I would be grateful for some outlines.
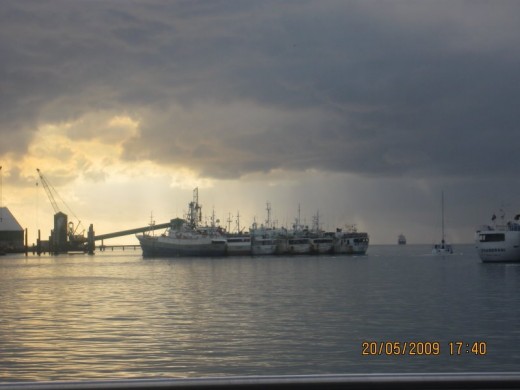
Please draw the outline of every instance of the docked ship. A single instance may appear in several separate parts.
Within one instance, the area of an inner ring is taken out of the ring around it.
[[[483,262],[520,262],[520,214],[516,215],[513,220],[506,222],[502,213],[501,220],[496,224],[496,215],[492,216],[493,226],[485,225],[478,228],[476,232],[476,247],[478,255]]]
[[[279,237],[278,233],[273,229],[268,229],[264,227],[257,228],[255,222],[251,231],[251,255],[272,255],[277,254],[277,250],[279,245]]]
[[[229,233],[215,223],[214,214],[209,225],[201,226],[201,207],[198,202],[198,188],[194,189],[193,201],[189,203],[189,211],[184,219],[177,218],[172,220],[164,233],[156,236],[152,233],[156,228],[153,224],[147,233],[135,235],[140,243],[143,253],[143,257],[174,257],[195,256],[199,257],[263,255],[337,254],[358,255],[365,254],[368,248],[369,238],[367,233],[358,232],[354,225],[343,232],[340,228],[334,232],[325,232],[320,229],[317,215],[312,229],[300,224],[300,215],[291,229],[276,228],[270,217],[271,208],[268,202],[267,206],[268,216],[265,223],[259,226],[254,221],[249,233],[244,233],[240,230],[237,214],[237,232]]]
[[[231,256],[247,255],[251,255],[252,251],[251,250],[251,245],[252,241],[250,235],[242,234],[227,234],[226,236],[227,250],[227,254]]]
[[[237,212],[236,221],[236,227],[234,233],[229,233],[231,230],[231,216],[229,216],[228,221],[228,229],[226,235],[227,251],[227,255],[234,256],[240,256],[251,255],[251,236],[248,232],[243,232],[240,226],[240,217],[239,212]]]
[[[406,236],[405,238],[404,234],[400,234],[398,237],[398,245],[406,245]]]
[[[312,228],[308,236],[310,243],[310,254],[332,254],[334,247],[334,238],[329,235],[327,236],[325,231],[321,229],[319,215],[318,211],[314,217],[313,215],[313,223]]]
[[[213,219],[210,226],[200,226],[201,216],[201,207],[198,202],[198,189],[194,189],[194,194],[193,201],[189,203],[189,211],[186,219],[182,219],[178,218],[171,221],[171,225],[166,232],[158,236],[147,233],[136,236],[140,243],[143,253],[143,257],[164,257],[197,256],[223,256],[227,254],[227,240],[222,229],[216,226]]]
[[[344,230],[338,228],[334,235],[334,246],[333,251],[337,254],[363,255],[367,253],[369,242],[369,235],[365,232],[358,232],[355,225],[350,225],[345,232]]]

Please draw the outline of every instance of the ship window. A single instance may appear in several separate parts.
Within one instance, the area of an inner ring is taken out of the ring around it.
[[[482,242],[493,242],[504,241],[505,239],[505,234],[501,233],[493,233],[489,234],[480,234],[479,237],[479,241]]]

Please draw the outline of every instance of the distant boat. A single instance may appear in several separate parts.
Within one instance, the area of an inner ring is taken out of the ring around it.
[[[439,255],[444,255],[453,254],[453,249],[451,245],[446,243],[445,241],[444,224],[444,193],[442,192],[441,200],[441,204],[442,226],[442,234],[441,243],[439,244],[434,244],[433,248],[432,249],[432,254]]]
[[[401,233],[398,237],[398,245],[406,245],[406,237],[402,234]]]
[[[476,233],[476,246],[477,252],[482,262],[520,262],[520,214],[516,215],[512,221],[504,222],[505,215],[503,213],[501,217],[501,222],[495,223],[496,217],[494,214],[492,218],[494,226],[487,225],[479,227]]]

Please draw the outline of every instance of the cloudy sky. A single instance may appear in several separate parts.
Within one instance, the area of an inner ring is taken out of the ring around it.
[[[400,232],[412,243],[432,243],[440,239],[441,191],[445,194],[446,238],[455,243],[471,242],[476,226],[487,222],[502,207],[509,215],[520,211],[518,160],[520,141],[520,30],[518,1],[326,1],[226,1],[82,0],[32,1],[4,0],[0,5],[0,164],[2,168],[2,205],[9,207],[34,243],[37,228],[45,235],[51,230],[53,210],[36,176],[38,167],[86,228],[93,223],[97,234],[147,225],[151,214],[158,224],[184,214],[196,186],[206,217],[213,211],[224,226],[240,212],[242,226],[265,220],[268,201],[279,226],[292,224],[300,204],[302,220],[309,223],[318,210],[325,229],[352,224],[369,233],[373,244],[395,243]]]

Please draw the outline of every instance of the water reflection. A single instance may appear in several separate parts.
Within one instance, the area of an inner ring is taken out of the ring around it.
[[[206,259],[144,260],[138,255],[113,255],[10,258],[0,264],[0,345],[0,380],[36,380],[205,376],[224,375],[256,375],[436,371],[506,371],[519,366],[520,358],[512,347],[513,342],[518,345],[519,304],[514,300],[519,286],[519,266],[484,266],[471,254],[442,263],[436,258],[423,256],[414,249],[377,248],[367,257],[287,257]],[[448,342],[453,339],[487,340],[491,352],[485,358],[439,356],[361,356],[362,340],[397,341],[416,340]]]

